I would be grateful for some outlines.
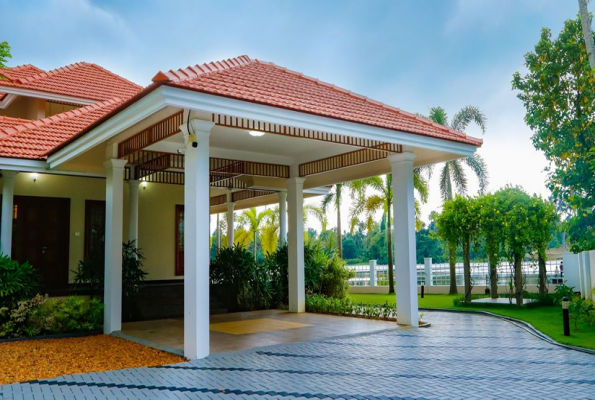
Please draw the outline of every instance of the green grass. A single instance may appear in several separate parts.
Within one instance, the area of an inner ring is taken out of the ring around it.
[[[499,306],[493,305],[484,306],[480,305],[464,306],[454,306],[454,300],[461,295],[426,295],[424,299],[418,298],[420,308],[452,309],[464,311],[469,310],[485,311],[521,320],[529,323],[534,327],[548,336],[561,343],[571,345],[595,349],[595,326],[589,326],[583,323],[578,324],[579,329],[575,331],[573,321],[571,321],[571,334],[567,337],[563,336],[562,309],[558,306],[543,306],[531,308],[503,305]],[[385,302],[396,303],[395,295],[383,294],[349,294],[354,301],[372,304],[384,304]]]

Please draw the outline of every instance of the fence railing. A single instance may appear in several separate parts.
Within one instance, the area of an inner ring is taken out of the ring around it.
[[[375,273],[377,286],[388,286],[388,265],[377,265],[373,268],[368,265],[353,265],[347,267],[355,272],[356,276],[349,280],[350,285],[355,286],[370,286],[370,275],[372,269]],[[433,286],[450,286],[450,267],[448,263],[443,263],[435,264],[431,263],[431,281],[426,275],[426,265],[422,264],[417,264],[417,282],[419,286],[422,283]],[[471,262],[471,271],[472,285],[477,286],[488,286],[490,283],[489,263],[485,262]],[[538,284],[538,266],[537,261],[523,261],[522,266],[522,271],[526,284]],[[546,275],[549,283],[556,283],[561,276],[562,272],[560,269],[561,259],[546,261]],[[512,265],[508,263],[503,263],[498,266],[498,285],[507,285],[514,275],[514,270]],[[464,286],[464,274],[463,263],[457,263],[455,269],[457,286]]]

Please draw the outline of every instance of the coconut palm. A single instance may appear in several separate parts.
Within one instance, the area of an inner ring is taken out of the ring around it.
[[[341,215],[341,207],[343,195],[344,183],[339,183],[334,185],[330,192],[324,197],[321,206],[321,207],[325,214],[332,204],[337,214],[337,244],[338,254],[342,259],[342,238]]]
[[[368,232],[372,231],[374,221],[374,217],[381,209],[386,219],[386,237],[388,261],[388,269],[389,293],[394,293],[393,257],[392,238],[391,209],[393,200],[392,185],[392,174],[387,174],[385,178],[378,176],[351,182],[350,186],[352,197],[355,201],[350,211],[350,226],[352,234],[359,221],[360,216],[365,214],[365,221]],[[422,175],[422,171],[419,167],[414,170],[414,187],[419,196],[419,201],[416,197],[414,201],[416,221],[416,228],[421,230],[422,222],[419,217],[420,211],[420,199],[423,203],[427,202],[429,192],[428,189],[428,183]],[[376,193],[370,196],[366,195],[366,189],[372,188]]]
[[[257,244],[258,236],[263,225],[267,218],[270,218],[272,212],[270,209],[266,209],[260,212],[254,207],[241,211],[238,217],[238,222],[240,227],[236,232],[234,236],[234,241],[236,245],[239,244],[248,247],[251,242],[253,245],[253,251],[254,259],[256,262],[257,252]]]
[[[463,195],[467,195],[467,178],[465,170],[465,165],[475,174],[478,180],[480,193],[484,192],[488,184],[488,178],[487,167],[483,159],[479,154],[475,154],[474,156],[450,161],[444,163],[440,172],[440,181],[439,186],[441,195],[444,201],[453,200],[455,193]],[[470,123],[474,122],[485,134],[487,118],[484,113],[476,107],[472,106],[466,106],[456,113],[449,125],[447,112],[441,107],[434,107],[430,109],[430,113],[427,118],[434,122],[451,128],[460,132],[464,132]],[[450,294],[457,294],[456,277],[456,261],[455,250],[449,245],[450,283]]]

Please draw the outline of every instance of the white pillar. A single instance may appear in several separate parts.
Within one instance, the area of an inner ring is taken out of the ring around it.
[[[287,197],[287,192],[283,191],[278,192],[279,200],[279,247],[288,242],[287,241],[287,207],[286,209],[287,201],[286,203]]]
[[[376,286],[377,282],[376,272],[377,260],[370,260],[369,263],[370,282],[369,286],[373,287]]]
[[[227,194],[227,247],[233,247],[234,243],[234,210],[235,204],[232,200],[232,194],[230,190]]]
[[[129,228],[128,241],[135,241],[135,245],[138,249],[138,201],[140,180],[128,180],[129,192]]]
[[[432,267],[432,259],[431,257],[429,258],[424,258],[425,279],[424,280],[425,286],[433,286]]]
[[[388,156],[391,165],[393,192],[393,213],[395,265],[395,276],[396,284],[395,288],[397,301],[397,322],[403,325],[418,326],[418,309],[417,286],[415,227],[415,217],[413,175],[413,161],[416,156],[412,153],[405,152]]]
[[[104,165],[106,169],[106,184],[105,249],[104,307],[104,333],[108,334],[121,329],[122,301],[122,253],[123,231],[123,188],[124,168],[128,161],[119,159],[110,159],[105,161]]]
[[[209,139],[214,123],[200,120],[192,120],[192,134],[188,135],[185,124],[180,127],[185,136],[186,148],[185,154],[184,219],[184,356],[189,359],[203,358],[209,355],[209,266],[210,260],[209,237],[210,233],[208,228],[210,219],[209,184]]]
[[[289,311],[298,313],[305,312],[305,289],[304,266],[304,237],[303,214],[303,186],[304,178],[294,177],[287,180],[287,202],[289,218],[288,251],[288,268],[289,302]]]
[[[2,170],[2,179],[3,183],[2,190],[1,222],[0,231],[0,249],[3,255],[11,256],[12,240],[12,234],[14,194],[14,189],[17,172],[8,170]]]

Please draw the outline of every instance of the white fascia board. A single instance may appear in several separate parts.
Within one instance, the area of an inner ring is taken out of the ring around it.
[[[158,88],[143,98],[128,107],[85,134],[73,142],[48,157],[48,162],[51,169],[53,169],[117,135],[126,129],[138,123],[166,106],[161,90],[163,88]]]
[[[242,118],[253,119],[278,124],[338,134],[358,138],[368,139],[445,152],[467,157],[473,155],[476,150],[476,146],[404,132],[365,125],[324,117],[233,99],[167,86],[162,87],[166,102],[168,106],[186,108],[213,113],[219,113]]]
[[[71,96],[52,93],[40,91],[29,89],[15,88],[11,87],[5,87],[0,85],[0,91],[5,93],[23,96],[28,97],[39,98],[52,101],[58,101],[62,102],[79,104],[84,105],[89,105],[98,103],[101,101],[95,100],[87,99]]]
[[[306,194],[325,195],[326,195],[331,192],[329,191],[333,188],[324,186],[322,187],[321,187],[305,189],[302,191]]]
[[[1,101],[0,102],[0,109],[6,109],[18,96],[15,94],[6,94],[5,98]]]
[[[22,172],[48,173],[54,175],[79,176],[105,178],[105,174],[65,170],[49,170],[49,164],[42,160],[33,160],[14,158],[0,157],[0,170],[8,170]]]

